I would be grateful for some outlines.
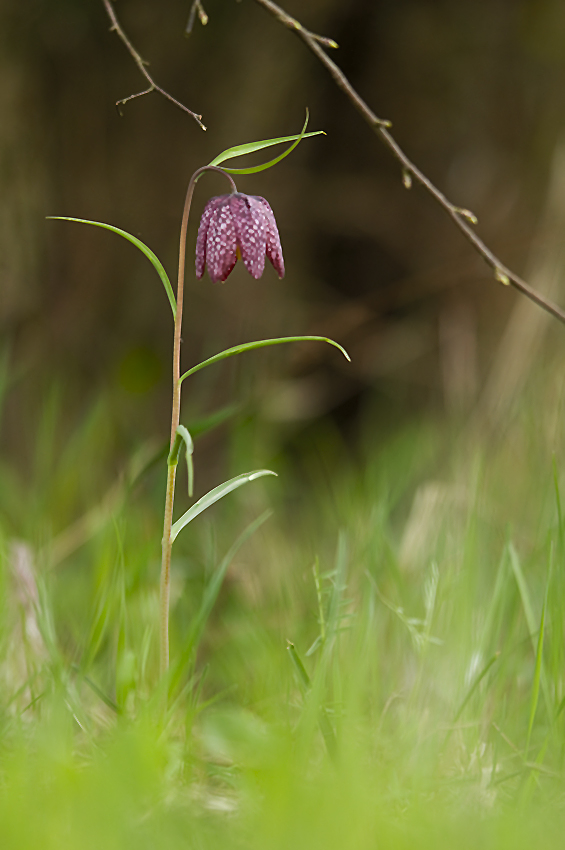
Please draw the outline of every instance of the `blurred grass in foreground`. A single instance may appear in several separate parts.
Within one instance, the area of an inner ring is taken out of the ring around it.
[[[149,462],[160,446],[143,446],[114,483],[106,476],[109,440],[102,403],[62,445],[55,396],[46,406],[25,480],[8,457],[0,465],[2,596],[0,723],[0,847],[5,848],[175,847],[216,848],[530,847],[562,845],[565,741],[565,542],[561,503],[565,476],[562,424],[564,382],[555,368],[531,387],[502,435],[480,439],[477,431],[427,419],[386,434],[368,413],[365,434],[354,453],[329,423],[301,444],[292,469],[278,452],[270,459],[252,438],[253,423],[234,440],[233,473],[248,468],[249,454],[280,472],[278,481],[251,485],[190,526],[174,557],[172,660],[180,659],[171,684],[171,709],[161,724],[157,676],[156,630],[163,479]]]

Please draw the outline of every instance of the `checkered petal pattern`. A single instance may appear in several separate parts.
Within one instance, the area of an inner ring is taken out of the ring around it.
[[[281,279],[284,275],[284,264],[281,245],[275,218],[270,206],[264,198],[237,193],[215,197],[209,200],[202,215],[197,238],[195,266],[198,280],[202,277],[207,266],[212,282],[225,281],[232,270],[239,256],[250,274],[256,279],[262,277],[267,256]]]

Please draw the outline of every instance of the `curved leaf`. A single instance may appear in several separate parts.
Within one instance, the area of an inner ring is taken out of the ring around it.
[[[168,466],[177,466],[181,447],[184,442],[186,453],[186,458],[188,478],[188,494],[191,498],[193,494],[194,470],[192,457],[194,449],[193,441],[190,433],[185,426],[178,424],[174,441],[167,460]]]
[[[256,142],[244,144],[230,148],[218,155],[209,165],[218,165],[228,159],[254,152],[273,145],[290,141],[295,142],[289,147],[282,154],[270,161],[261,165],[238,169],[223,167],[223,170],[231,174],[250,174],[265,170],[275,165],[287,156],[299,143],[304,138],[310,137],[321,134],[325,135],[324,131],[317,131],[309,133],[305,133],[309,118],[309,113],[307,108],[306,113],[306,118],[301,132],[297,135],[282,137]]]
[[[227,481],[210,491],[200,499],[173,524],[171,531],[171,542],[175,540],[181,530],[197,516],[224,496],[243,485],[256,479],[268,475],[272,475],[277,476],[275,472],[268,470],[257,470],[252,472],[239,475]]]
[[[215,363],[227,358],[247,351],[278,344],[294,342],[309,341],[316,341],[325,342],[339,349],[346,359],[350,362],[350,357],[344,348],[332,339],[324,337],[306,335],[308,336],[296,336],[263,340],[247,343],[227,349],[213,356],[191,368],[180,377],[179,382],[182,382],[186,378],[208,365]]]
[[[217,569],[212,575],[204,591],[200,607],[192,621],[180,655],[176,661],[171,680],[171,690],[175,690],[189,662],[193,652],[198,646],[199,641],[209,616],[216,601],[227,571],[235,556],[241,547],[272,515],[272,511],[268,510],[249,524],[246,529],[242,532],[225,556]]]
[[[163,266],[158,258],[152,250],[136,237],[121,229],[105,223],[69,217],[57,216],[47,216],[48,219],[69,221],[88,224],[109,230],[121,236],[136,246],[149,260],[156,270],[163,284],[171,306],[173,317],[176,315],[176,301],[170,281]]]

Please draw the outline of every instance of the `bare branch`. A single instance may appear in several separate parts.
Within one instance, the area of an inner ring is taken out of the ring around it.
[[[301,38],[307,46],[318,58],[330,73],[338,86],[346,95],[353,105],[384,143],[402,166],[402,177],[405,188],[410,188],[413,178],[422,185],[448,214],[459,229],[492,269],[496,280],[506,285],[510,284],[543,309],[565,324],[565,311],[531,287],[503,263],[498,258],[477,235],[470,225],[477,222],[476,217],[470,211],[454,205],[423,173],[407,156],[389,131],[391,125],[389,121],[378,118],[350,83],[341,70],[320,46],[337,47],[335,42],[311,32],[271,0],[255,0],[256,3],[264,8],[282,24]]]
[[[189,114],[199,125],[203,130],[207,130],[205,126],[202,122],[202,116],[194,112],[173,97],[156,83],[148,72],[146,67],[148,64],[140,55],[132,44],[119,23],[112,5],[111,0],[102,0],[105,9],[112,23],[111,30],[116,33],[130,54],[139,70],[150,85],[146,90],[129,96],[115,103],[121,115],[121,106],[131,100],[145,95],[155,91],[161,95],[183,111]]]

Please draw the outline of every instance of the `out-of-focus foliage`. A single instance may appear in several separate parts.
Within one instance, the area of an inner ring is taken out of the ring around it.
[[[0,782],[0,845],[7,848],[141,847],[314,848],[434,847],[561,848],[563,819],[564,577],[562,410],[565,396],[562,372],[552,367],[527,388],[519,414],[501,439],[481,441],[424,417],[386,434],[368,417],[353,460],[348,443],[328,421],[305,441],[293,465],[277,458],[278,478],[244,488],[195,521],[181,538],[173,560],[172,645],[174,698],[164,730],[155,688],[159,514],[163,483],[138,459],[105,497],[89,504],[78,523],[69,520],[85,486],[94,491],[96,466],[84,458],[104,458],[109,444],[97,410],[88,415],[54,470],[47,424],[56,432],[60,425],[55,400],[46,410],[31,484],[8,462],[0,470],[0,489],[11,512],[2,507],[0,527]],[[234,447],[232,462],[240,466],[257,449],[251,428]],[[285,646],[292,640],[296,665]]]

